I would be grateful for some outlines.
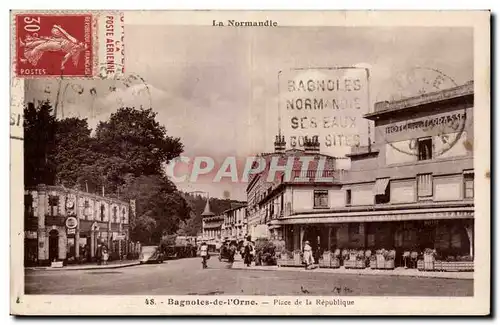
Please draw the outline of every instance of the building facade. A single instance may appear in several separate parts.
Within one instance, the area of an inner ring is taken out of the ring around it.
[[[40,185],[35,188],[25,190],[25,265],[44,265],[54,261],[76,262],[84,260],[93,260],[98,243],[105,243],[110,249],[112,255],[122,256],[127,253],[129,243],[129,227],[130,215],[135,213],[135,202],[126,202],[112,198],[101,196],[57,186]]]
[[[442,256],[473,256],[474,220],[473,117],[474,95],[472,82],[454,88],[397,101],[376,103],[373,112],[364,116],[374,122],[374,143],[366,147],[354,147],[350,155],[350,171],[343,173],[335,166],[336,158],[331,159],[332,172],[325,168],[335,179],[330,183],[305,182],[272,184],[262,190],[252,189],[252,182],[247,189],[250,208],[258,212],[268,226],[270,236],[284,237],[288,250],[302,249],[303,241],[309,240],[314,249],[322,250],[349,249],[395,249],[398,256],[409,250],[422,251],[427,248],[434,249]]]
[[[263,155],[266,162],[266,167],[263,172],[255,175],[251,178],[247,187],[250,235],[254,238],[265,237],[275,239],[284,239],[286,234],[284,226],[279,220],[308,209],[315,209],[319,206],[334,204],[339,199],[334,195],[341,186],[341,180],[345,172],[342,168],[338,168],[339,163],[346,159],[320,154],[318,139],[305,139],[304,150],[295,149],[285,150],[284,136],[277,136],[275,143],[275,152]],[[288,165],[289,175],[284,171],[278,171],[275,176],[268,177],[271,163],[274,158],[277,166],[284,167]]]
[[[224,217],[224,221],[222,227],[222,238],[240,241],[243,240],[248,233],[247,222],[247,209],[246,205],[237,205],[223,212]]]
[[[201,240],[207,243],[207,244],[211,250],[219,249],[221,245],[222,235],[222,228],[224,221],[224,215],[216,215],[211,211],[210,207],[209,198],[207,200],[204,211],[202,214],[202,233]]]

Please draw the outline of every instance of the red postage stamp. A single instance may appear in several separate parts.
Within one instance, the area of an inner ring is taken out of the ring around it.
[[[49,76],[92,77],[94,56],[93,49],[93,14],[55,14],[23,13],[15,15],[16,29],[15,27],[16,65],[15,69],[17,77],[44,77]]]

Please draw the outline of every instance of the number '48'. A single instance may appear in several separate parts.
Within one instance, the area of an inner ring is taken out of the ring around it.
[[[154,305],[155,303],[154,299],[146,299],[145,301],[146,305]]]

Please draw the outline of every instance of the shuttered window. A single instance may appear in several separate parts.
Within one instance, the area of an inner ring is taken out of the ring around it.
[[[317,190],[319,191],[314,191],[314,208],[327,208],[329,207],[328,200],[328,191],[326,190]]]
[[[420,174],[422,175],[417,175],[417,179],[418,195],[419,198],[427,198],[432,197],[433,193],[433,187],[432,174]]]
[[[467,173],[465,174],[464,175],[464,197],[467,198],[474,198],[474,174],[472,173]]]

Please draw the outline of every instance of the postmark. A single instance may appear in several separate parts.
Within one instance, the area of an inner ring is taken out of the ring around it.
[[[53,104],[54,109],[54,113],[58,118],[77,117],[87,117],[91,119],[98,119],[109,112],[122,107],[151,108],[153,103],[151,90],[149,85],[145,79],[138,74],[132,72],[125,74],[119,72],[110,74],[106,64],[102,64],[99,75],[92,79],[79,79],[63,77],[56,79],[50,79],[43,82],[40,80],[28,80],[26,90],[27,100],[47,100]],[[118,71],[122,71],[120,65],[118,65]]]
[[[19,77],[48,77],[52,76],[87,77],[92,77],[95,57],[94,50],[95,17],[91,13],[57,14],[32,12],[34,13],[15,13],[15,55],[16,65],[15,74]]]
[[[377,137],[389,145],[398,152],[409,155],[419,155],[418,148],[418,139],[430,137],[435,138],[430,149],[435,157],[442,156],[461,140],[467,123],[467,105],[456,109],[458,110],[438,112],[431,117],[422,114],[417,110],[408,115],[402,120],[395,121],[390,125],[376,127]],[[383,86],[385,90],[389,89],[389,93],[380,91],[376,95],[375,112],[397,110],[402,108],[422,105],[432,101],[438,101],[454,97],[458,93],[467,91],[467,85],[461,85],[448,75],[437,69],[425,67],[414,67],[397,74],[390,84]],[[407,141],[393,141],[403,133],[413,133],[414,137]]]

